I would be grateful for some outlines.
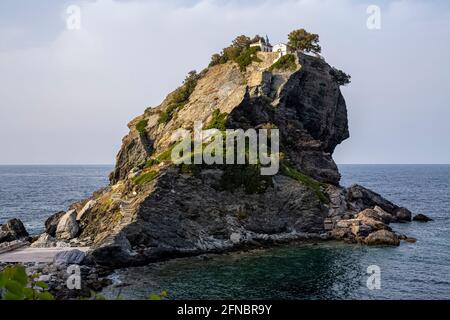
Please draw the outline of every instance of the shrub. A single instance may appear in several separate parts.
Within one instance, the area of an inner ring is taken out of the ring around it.
[[[281,167],[282,171],[282,174],[300,182],[314,192],[318,198],[322,203],[329,203],[328,197],[324,194],[322,190],[323,184],[299,171],[292,167],[286,163],[283,163]]]
[[[133,178],[133,182],[138,185],[141,185],[150,182],[154,180],[158,173],[159,172],[153,171],[147,171],[149,172],[145,172],[138,176]]]
[[[235,38],[230,46],[223,49],[221,54],[213,54],[209,66],[212,66],[225,63],[229,61],[233,61],[237,63],[240,67],[241,71],[245,71],[246,67],[254,61],[258,62],[262,61],[258,58],[256,53],[262,49],[258,47],[250,47],[250,44],[256,42],[260,39],[263,39],[259,36],[256,36],[252,39],[246,36],[242,35]]]
[[[338,84],[338,85],[342,86],[342,85],[344,86],[350,83],[351,81],[351,76],[340,70],[336,68],[333,68],[330,72],[331,75]]]
[[[6,267],[0,274],[0,298],[3,300],[54,300],[53,295],[47,291],[48,285],[42,281],[36,281],[39,275],[35,274],[29,277],[26,273],[25,267],[20,265]]]
[[[222,131],[226,130],[227,113],[220,113],[220,109],[215,109],[212,114],[212,118],[209,123],[205,126],[204,130],[213,129],[217,129]]]
[[[295,60],[295,56],[292,54],[286,54],[276,61],[269,69],[269,71],[280,70],[288,70],[295,71],[297,67],[296,61]]]
[[[305,29],[299,29],[291,32],[288,36],[288,46],[296,50],[302,50],[307,52],[311,52],[321,53],[321,46],[318,44],[319,40],[319,35],[307,32]]]
[[[148,125],[148,120],[146,119],[142,119],[144,120],[139,121],[136,125],[135,127],[137,131],[141,134],[145,134],[147,125]]]

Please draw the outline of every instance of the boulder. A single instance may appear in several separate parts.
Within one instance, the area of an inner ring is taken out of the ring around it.
[[[76,219],[77,214],[75,210],[70,210],[60,218],[60,220],[58,223],[56,231],[56,238],[59,240],[69,240],[77,236],[77,235],[79,231],[79,227],[78,223]]]
[[[64,211],[60,211],[62,212],[58,212],[49,217],[45,222],[45,232],[51,236],[51,237],[55,237],[56,235],[56,231],[59,221],[61,218],[65,213]]]
[[[347,189],[347,202],[357,210],[360,211],[369,208],[373,208],[376,206],[380,207],[381,209],[390,214],[391,214],[399,207],[394,204],[381,196],[377,193],[369,189],[363,187],[359,185],[354,185]]]
[[[86,212],[90,211],[96,204],[96,200],[91,200],[87,202],[83,208],[79,211],[77,215],[76,220],[79,221],[82,219]]]
[[[56,254],[53,261],[54,265],[58,267],[70,265],[74,264],[81,265],[83,262],[86,256],[85,252],[76,249],[73,250],[63,251]]]
[[[386,230],[379,230],[370,234],[366,237],[364,242],[368,245],[385,245],[398,246],[400,243],[398,236],[394,233],[390,231]]]
[[[369,235],[373,230],[372,227],[369,226],[365,224],[360,224],[362,225],[355,225],[351,227],[351,231],[355,236],[360,237],[365,237]]]
[[[384,223],[382,218],[378,213],[378,212],[372,209],[366,209],[362,211],[357,215],[357,219],[361,221],[361,223],[371,227],[371,228],[375,230],[379,230],[383,229],[390,230],[390,228]]]
[[[433,221],[433,219],[432,219],[427,216],[423,214],[418,214],[414,216],[412,220],[414,221],[423,222]]]
[[[412,212],[407,209],[403,207],[399,207],[401,208],[396,209],[393,214],[396,220],[400,222],[410,222],[412,219]]]
[[[387,224],[391,223],[391,222],[395,221],[394,217],[390,214],[388,213],[380,207],[379,206],[375,206],[374,208],[374,212],[375,210],[381,218],[384,223]]]
[[[11,219],[5,224],[0,226],[0,243],[5,242],[9,242],[22,239],[27,238],[29,235],[20,219]]]
[[[410,243],[414,243],[418,240],[416,238],[412,237],[407,237],[403,240]]]
[[[37,240],[31,244],[31,247],[36,248],[44,248],[55,247],[56,245],[56,239],[46,233],[42,233]]]
[[[119,233],[108,237],[98,246],[94,247],[93,251],[89,255],[89,259],[100,265],[112,267],[128,266],[133,259],[134,253],[132,249],[131,245],[129,241],[123,232]]]

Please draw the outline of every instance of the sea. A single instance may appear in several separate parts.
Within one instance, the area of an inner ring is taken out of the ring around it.
[[[341,185],[348,186],[357,183],[376,191],[396,204],[407,207],[415,213],[422,213],[432,218],[431,222],[425,223],[415,222],[392,225],[393,229],[401,233],[417,238],[417,243],[402,242],[399,247],[371,247],[333,242],[284,245],[276,248],[252,250],[244,252],[178,259],[146,266],[119,270],[112,275],[115,284],[103,290],[106,296],[112,298],[118,295],[132,299],[146,299],[150,294],[167,291],[169,299],[306,299],[310,300],[331,299],[450,299],[450,165],[338,165],[342,176]],[[55,212],[65,210],[72,202],[85,198],[108,183],[108,175],[113,166],[0,166],[0,224],[12,218],[20,218],[32,235],[44,231],[44,220]]]

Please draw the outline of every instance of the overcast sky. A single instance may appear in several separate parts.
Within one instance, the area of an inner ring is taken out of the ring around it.
[[[338,163],[450,163],[450,38],[450,1],[381,1],[331,0],[241,1],[120,1],[0,0],[0,164],[113,164],[122,139],[127,132],[127,122],[144,111],[145,107],[158,105],[167,93],[179,85],[189,70],[206,68],[211,55],[230,43],[237,34],[268,35],[272,43],[284,41],[291,30],[303,27],[312,32],[319,33],[324,55],[328,62],[352,75],[352,84],[342,89],[347,102],[351,138],[338,147],[334,157]],[[67,8],[72,3],[81,8],[81,30],[68,30],[66,26]],[[373,3],[381,8],[381,30],[368,30],[366,23],[368,16],[366,8]]]

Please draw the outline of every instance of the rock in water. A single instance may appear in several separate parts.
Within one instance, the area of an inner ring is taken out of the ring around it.
[[[29,235],[24,226],[21,220],[17,219],[11,219],[5,224],[0,226],[0,243],[5,242],[9,242],[22,239],[28,237]]]
[[[70,207],[79,210],[80,233],[79,240],[94,247],[90,257],[94,262],[114,267],[144,263],[173,257],[213,252],[222,252],[263,243],[270,244],[323,236],[327,237],[324,227],[345,241],[359,241],[373,230],[390,229],[384,224],[398,207],[374,192],[360,186],[353,186],[347,190],[339,185],[340,175],[332,156],[336,146],[349,137],[346,104],[340,90],[341,83],[335,76],[335,70],[325,60],[298,52],[293,54],[296,67],[283,70],[271,68],[279,54],[258,52],[256,60],[243,71],[239,65],[232,61],[208,67],[199,74],[191,74],[183,86],[172,92],[158,107],[150,108],[129,123],[130,132],[124,137],[108,187],[98,191],[90,198]],[[171,153],[177,144],[172,141],[173,134],[178,128],[191,129],[196,121],[201,121],[207,128],[226,129],[278,129],[283,157],[279,171],[272,176],[261,175],[260,167],[252,165],[177,165],[171,161]],[[57,224],[57,237],[68,239],[76,235],[77,225],[72,213],[69,220],[66,213]],[[387,214],[362,215],[356,224],[341,223],[339,230],[333,230],[334,224],[344,216],[351,217],[366,209],[371,209],[378,205]]]
[[[60,218],[60,220],[58,223],[56,231],[56,238],[59,240],[69,240],[77,236],[77,235],[79,231],[79,227],[78,223],[76,219],[77,214],[75,210],[70,210]]]
[[[49,217],[45,222],[45,232],[52,237],[55,237],[56,235],[56,230],[59,222],[61,218],[65,213],[64,211],[60,211],[62,212],[58,212]]]
[[[400,243],[398,236],[394,233],[390,231],[386,230],[379,230],[377,231],[372,233],[368,235],[365,239],[365,243],[368,245],[383,245],[398,246]]]
[[[432,219],[427,216],[423,214],[418,214],[414,216],[412,220],[414,221],[423,222],[433,221],[433,219]]]
[[[411,222],[412,218],[412,212],[407,209],[403,207],[399,208],[394,211],[394,216],[398,222]]]

